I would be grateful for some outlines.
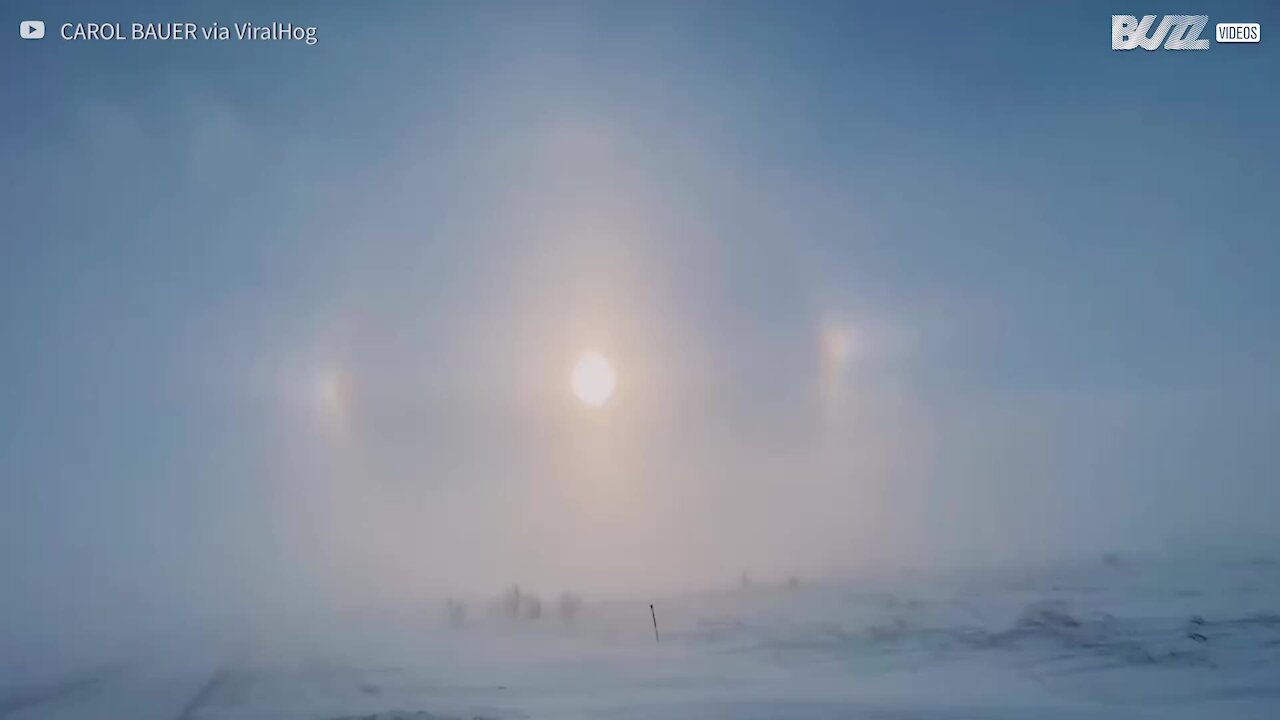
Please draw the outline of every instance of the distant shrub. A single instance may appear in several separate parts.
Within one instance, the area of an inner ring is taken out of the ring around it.
[[[459,627],[465,624],[467,615],[467,606],[461,601],[450,598],[447,602],[447,614],[450,625],[455,627]]]
[[[523,616],[527,619],[534,620],[540,619],[542,615],[542,601],[537,595],[531,594],[527,594],[521,597],[522,611]]]
[[[518,585],[513,585],[502,597],[500,601],[500,607],[503,614],[512,618],[519,618],[520,614],[522,599],[521,592]]]
[[[571,622],[576,618],[580,611],[582,606],[582,600],[576,595],[572,593],[566,592],[561,594],[558,604],[558,616],[565,622]]]
[[[514,585],[502,595],[498,603],[499,610],[502,615],[514,620],[536,620],[541,618],[543,611],[543,602],[537,595],[526,591],[522,591],[518,585]]]

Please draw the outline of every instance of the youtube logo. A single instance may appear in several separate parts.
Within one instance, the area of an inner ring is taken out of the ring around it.
[[[20,22],[20,36],[25,39],[35,40],[44,38],[45,34],[45,22],[36,20],[29,20]]]

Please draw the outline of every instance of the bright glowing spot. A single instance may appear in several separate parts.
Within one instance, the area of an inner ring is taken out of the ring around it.
[[[570,385],[575,396],[584,404],[595,407],[603,406],[610,398],[616,388],[616,374],[611,364],[605,356],[597,352],[589,352],[581,357],[574,366],[570,378]]]
[[[335,369],[330,369],[320,373],[316,379],[315,398],[317,409],[324,420],[341,426],[346,424],[350,415],[352,390],[350,382],[345,373]]]
[[[821,348],[821,357],[825,373],[829,376],[836,376],[842,373],[851,362],[858,350],[858,338],[852,327],[846,325],[827,322],[821,330],[820,344]]]

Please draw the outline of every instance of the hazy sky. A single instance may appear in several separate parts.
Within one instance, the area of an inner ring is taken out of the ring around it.
[[[244,607],[494,590],[517,581],[544,591],[646,589],[731,582],[743,569],[765,578],[1157,548],[1168,542],[1273,542],[1280,497],[1280,135],[1280,64],[1271,2],[1180,5],[746,3],[394,3],[191,9],[10,4],[0,52],[6,111],[0,115],[0,588],[9,620],[98,610]],[[62,21],[287,21],[317,26],[318,44],[22,42],[11,28],[27,16]],[[1260,21],[1263,43],[1193,52],[1111,52],[1110,13],[1210,12],[1212,22]],[[588,349],[604,352],[616,366],[619,390],[604,409],[584,408],[568,391],[573,360]]]

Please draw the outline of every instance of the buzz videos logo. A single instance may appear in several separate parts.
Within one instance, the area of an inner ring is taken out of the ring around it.
[[[1149,51],[1159,50],[1210,50],[1210,39],[1201,37],[1209,21],[1208,15],[1164,15],[1156,26],[1157,15],[1146,15],[1141,18],[1131,15],[1112,15],[1112,50],[1132,50],[1140,48]],[[1256,23],[1219,23],[1214,30],[1218,43],[1256,43],[1260,41],[1260,26]]]
[[[1141,20],[1131,15],[1112,15],[1112,50],[1130,50],[1141,47],[1146,50],[1156,50],[1162,45],[1169,50],[1209,50],[1210,40],[1199,38],[1208,22],[1208,15],[1165,15],[1152,35],[1151,28],[1158,16],[1146,15]]]
[[[21,22],[19,27],[20,35],[23,39],[37,40],[45,37],[45,22],[37,20],[26,20]]]

